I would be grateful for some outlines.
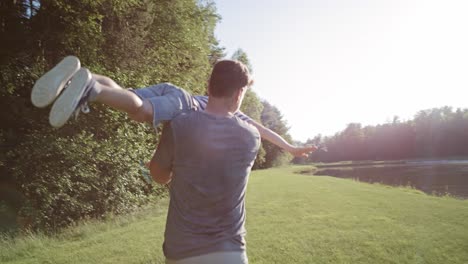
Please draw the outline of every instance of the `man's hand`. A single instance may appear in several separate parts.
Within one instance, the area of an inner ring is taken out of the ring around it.
[[[309,156],[309,154],[317,150],[318,149],[316,146],[312,146],[298,147],[295,146],[289,149],[288,148],[288,152],[292,154],[293,156],[298,157],[305,157],[305,158]]]

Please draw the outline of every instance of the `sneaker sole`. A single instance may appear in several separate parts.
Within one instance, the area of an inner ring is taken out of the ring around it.
[[[70,84],[54,103],[51,109],[49,117],[49,121],[52,126],[58,128],[64,125],[70,118],[75,111],[78,104],[83,94],[87,84],[91,81],[91,73],[86,68],[81,68],[73,77]]]
[[[61,61],[53,68],[38,79],[33,87],[31,94],[31,100],[34,106],[39,107],[44,107],[52,103],[55,99],[60,93],[63,89],[66,84],[70,79],[80,68],[80,62],[78,58],[73,56],[67,56]]]

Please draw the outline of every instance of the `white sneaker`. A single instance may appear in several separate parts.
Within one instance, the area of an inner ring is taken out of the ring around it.
[[[78,58],[73,56],[67,56],[53,68],[37,80],[32,90],[31,95],[31,100],[34,106],[39,107],[44,107],[48,105],[53,102],[63,89],[72,76],[80,69],[80,62]]]
[[[50,112],[49,119],[50,124],[54,127],[58,128],[64,125],[70,118],[74,114],[77,116],[80,111],[86,113],[90,111],[87,105],[87,101],[90,91],[92,87],[90,85],[92,76],[89,70],[85,68],[81,68],[73,77],[70,83],[64,91],[58,98],[53,105]]]

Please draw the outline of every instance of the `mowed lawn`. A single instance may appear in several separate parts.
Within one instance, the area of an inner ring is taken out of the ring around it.
[[[468,263],[468,200],[429,196],[416,190],[375,185],[330,177],[301,175],[293,173],[306,167],[287,167],[252,172],[247,197],[247,230],[248,254],[250,263],[464,263]],[[164,263],[161,248],[167,201],[158,206],[131,216],[120,217],[104,222],[89,222],[65,231],[54,237],[31,235],[11,241],[7,240],[0,241],[0,263]]]

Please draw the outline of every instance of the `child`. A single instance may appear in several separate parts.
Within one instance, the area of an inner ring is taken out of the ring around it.
[[[131,119],[140,122],[149,122],[156,128],[160,122],[169,121],[182,112],[192,110],[204,110],[208,100],[208,96],[193,96],[184,90],[169,83],[164,83],[136,90],[127,90],[122,88],[110,78],[92,73],[86,68],[81,68],[79,59],[73,56],[68,56],[58,63],[55,67],[45,74],[35,83],[31,95],[32,103],[38,107],[44,107],[54,102],[49,117],[50,124],[57,128],[63,126],[72,115],[78,115],[80,111],[85,113],[89,113],[88,102],[98,102],[120,111],[127,113]],[[304,147],[297,147],[290,144],[279,135],[255,121],[238,110],[236,116],[256,127],[262,137],[295,156],[305,156],[309,153],[316,150],[316,146]],[[249,86],[254,82],[249,79]],[[68,87],[60,94],[66,85]]]

